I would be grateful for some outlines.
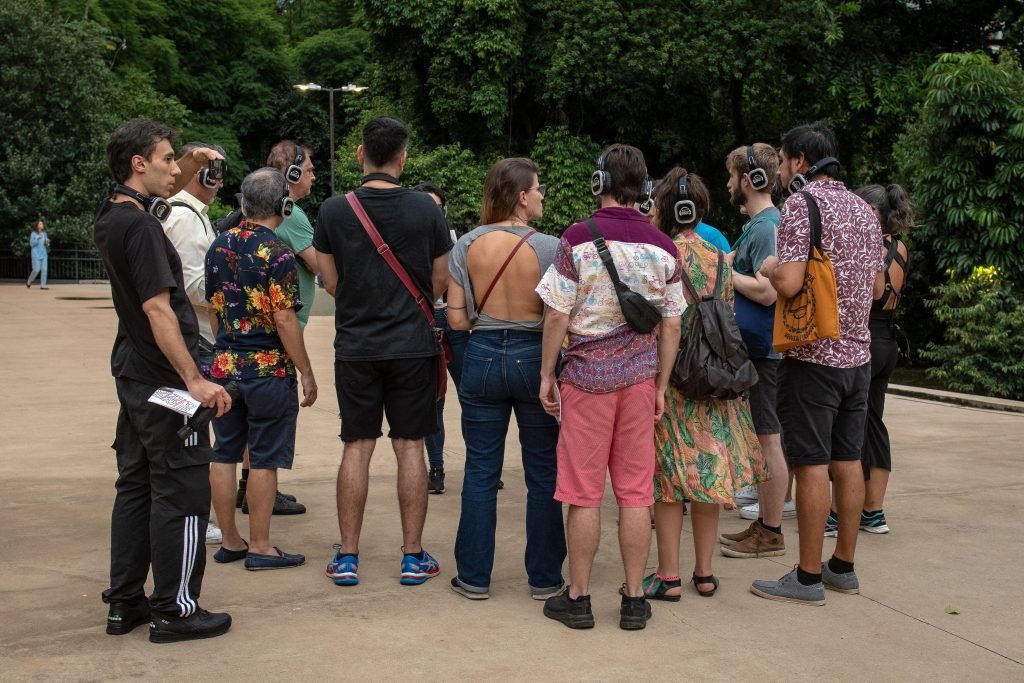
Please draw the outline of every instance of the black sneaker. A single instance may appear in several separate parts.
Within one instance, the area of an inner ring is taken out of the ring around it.
[[[621,599],[620,616],[620,628],[626,630],[639,630],[644,629],[648,620],[652,615],[652,608],[645,596],[635,597],[631,597],[624,594]]]
[[[106,633],[112,635],[124,635],[150,620],[150,609],[148,601],[144,599],[136,604],[115,603],[110,605],[107,620]]]
[[[184,618],[167,615],[154,611],[151,616],[150,627],[150,641],[154,643],[167,643],[198,639],[217,637],[227,632],[231,625],[231,616],[226,613],[212,613],[204,609],[199,608],[193,615]]]
[[[432,468],[429,470],[428,481],[428,492],[431,494],[443,494],[445,491],[445,473],[443,468]]]
[[[306,513],[306,507],[302,504],[297,502],[293,499],[291,500],[284,494],[277,492],[275,499],[272,515],[297,515]],[[241,510],[243,514],[249,514],[249,509],[247,499],[243,499]]]
[[[557,595],[547,599],[544,606],[544,615],[560,622],[573,629],[588,629],[594,627],[594,619],[591,607],[590,595],[579,596],[575,599],[570,598],[568,589]]]
[[[245,503],[246,492],[247,486],[247,480],[238,480],[238,486],[236,496],[236,509],[241,509]]]

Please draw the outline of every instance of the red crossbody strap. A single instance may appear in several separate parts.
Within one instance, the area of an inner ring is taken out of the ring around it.
[[[519,250],[536,231],[531,229],[522,237],[513,249],[497,272],[497,273],[484,294],[479,304],[476,308],[477,312],[481,312],[494,288],[515,255]]]
[[[427,300],[412,281],[412,279],[383,239],[354,193],[350,192],[345,195],[351,208],[381,255],[412,296],[423,312],[431,328],[435,328],[435,322],[432,303]]]

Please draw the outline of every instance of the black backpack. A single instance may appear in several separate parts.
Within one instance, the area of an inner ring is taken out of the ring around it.
[[[682,281],[693,302],[693,311],[686,335],[681,342],[670,380],[672,384],[684,397],[697,400],[737,398],[758,381],[758,375],[745,347],[731,307],[721,298],[724,285],[724,259],[722,251],[718,249],[718,263],[715,290],[710,296],[699,297],[687,273],[683,270]]]
[[[236,193],[234,197],[234,209],[232,212],[213,223],[213,227],[217,235],[240,225],[245,221],[241,206],[241,193]]]

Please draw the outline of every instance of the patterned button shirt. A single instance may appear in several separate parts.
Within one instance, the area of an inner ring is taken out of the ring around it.
[[[839,368],[859,367],[871,361],[868,321],[873,294],[874,277],[883,267],[881,226],[869,205],[838,181],[829,179],[809,183],[803,188],[815,198],[820,209],[822,224],[822,249],[829,253],[836,275],[841,338],[824,340],[793,348],[785,352],[785,356],[821,365]],[[807,261],[811,231],[807,203],[803,196],[797,193],[789,197],[782,208],[777,235],[777,249],[780,263]]]
[[[294,365],[284,349],[276,327],[273,313],[291,308],[297,310],[304,305],[299,296],[299,286],[294,253],[270,230],[263,226],[245,223],[225,232],[215,239],[206,257],[206,295],[218,317],[218,326],[211,377],[218,379],[247,379],[261,377],[295,377]]]

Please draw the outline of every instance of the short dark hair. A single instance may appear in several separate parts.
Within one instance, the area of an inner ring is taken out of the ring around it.
[[[447,202],[445,193],[437,184],[428,181],[417,184],[413,189],[420,192],[436,195],[440,200],[442,208],[445,207]]]
[[[782,136],[782,149],[788,158],[796,158],[802,154],[808,163],[812,165],[827,157],[837,157],[837,142],[833,131],[823,123],[819,121],[809,124],[801,125],[791,129]],[[839,170],[838,164],[830,164],[819,170],[821,173],[830,177],[836,177]]]
[[[638,148],[623,144],[612,144],[602,153],[604,170],[608,173],[611,179],[610,188],[606,191],[619,203],[625,205],[632,205],[638,201],[647,178],[647,170],[643,153]]]
[[[176,132],[167,125],[148,119],[135,119],[121,124],[112,134],[106,148],[108,167],[115,182],[124,184],[132,175],[131,160],[136,154],[150,161],[153,152],[158,143],[163,140],[173,141]]]
[[[362,142],[364,157],[372,166],[379,167],[385,166],[395,161],[405,148],[408,140],[408,132],[404,123],[398,118],[383,116],[374,118],[365,125],[362,132]]]
[[[480,223],[486,226],[509,218],[515,214],[520,192],[531,190],[533,178],[539,171],[537,164],[528,158],[507,158],[499,161],[490,168],[485,179],[482,202]]]
[[[910,198],[902,186],[894,184],[884,187],[878,184],[872,184],[856,190],[856,194],[866,201],[869,205],[878,210],[880,216],[882,229],[884,234],[898,234],[912,227],[914,223],[913,209]]]
[[[695,229],[710,210],[710,194],[702,178],[677,165],[663,177],[655,191],[655,205],[657,209],[656,224],[660,230],[672,238],[682,231]],[[677,222],[674,208],[676,203],[684,198],[694,202],[695,216],[692,221],[685,223]],[[686,197],[682,197],[679,192],[679,179],[686,175],[687,185]]]
[[[277,215],[281,200],[288,194],[288,185],[283,175],[279,170],[268,166],[255,170],[245,177],[241,185],[243,213],[247,218],[254,219],[265,218]]]
[[[286,139],[278,142],[272,147],[267,159],[267,166],[275,168],[283,173],[295,162],[296,156],[296,152],[300,147],[307,158],[312,158],[312,149],[307,145],[302,145],[290,139]]]

